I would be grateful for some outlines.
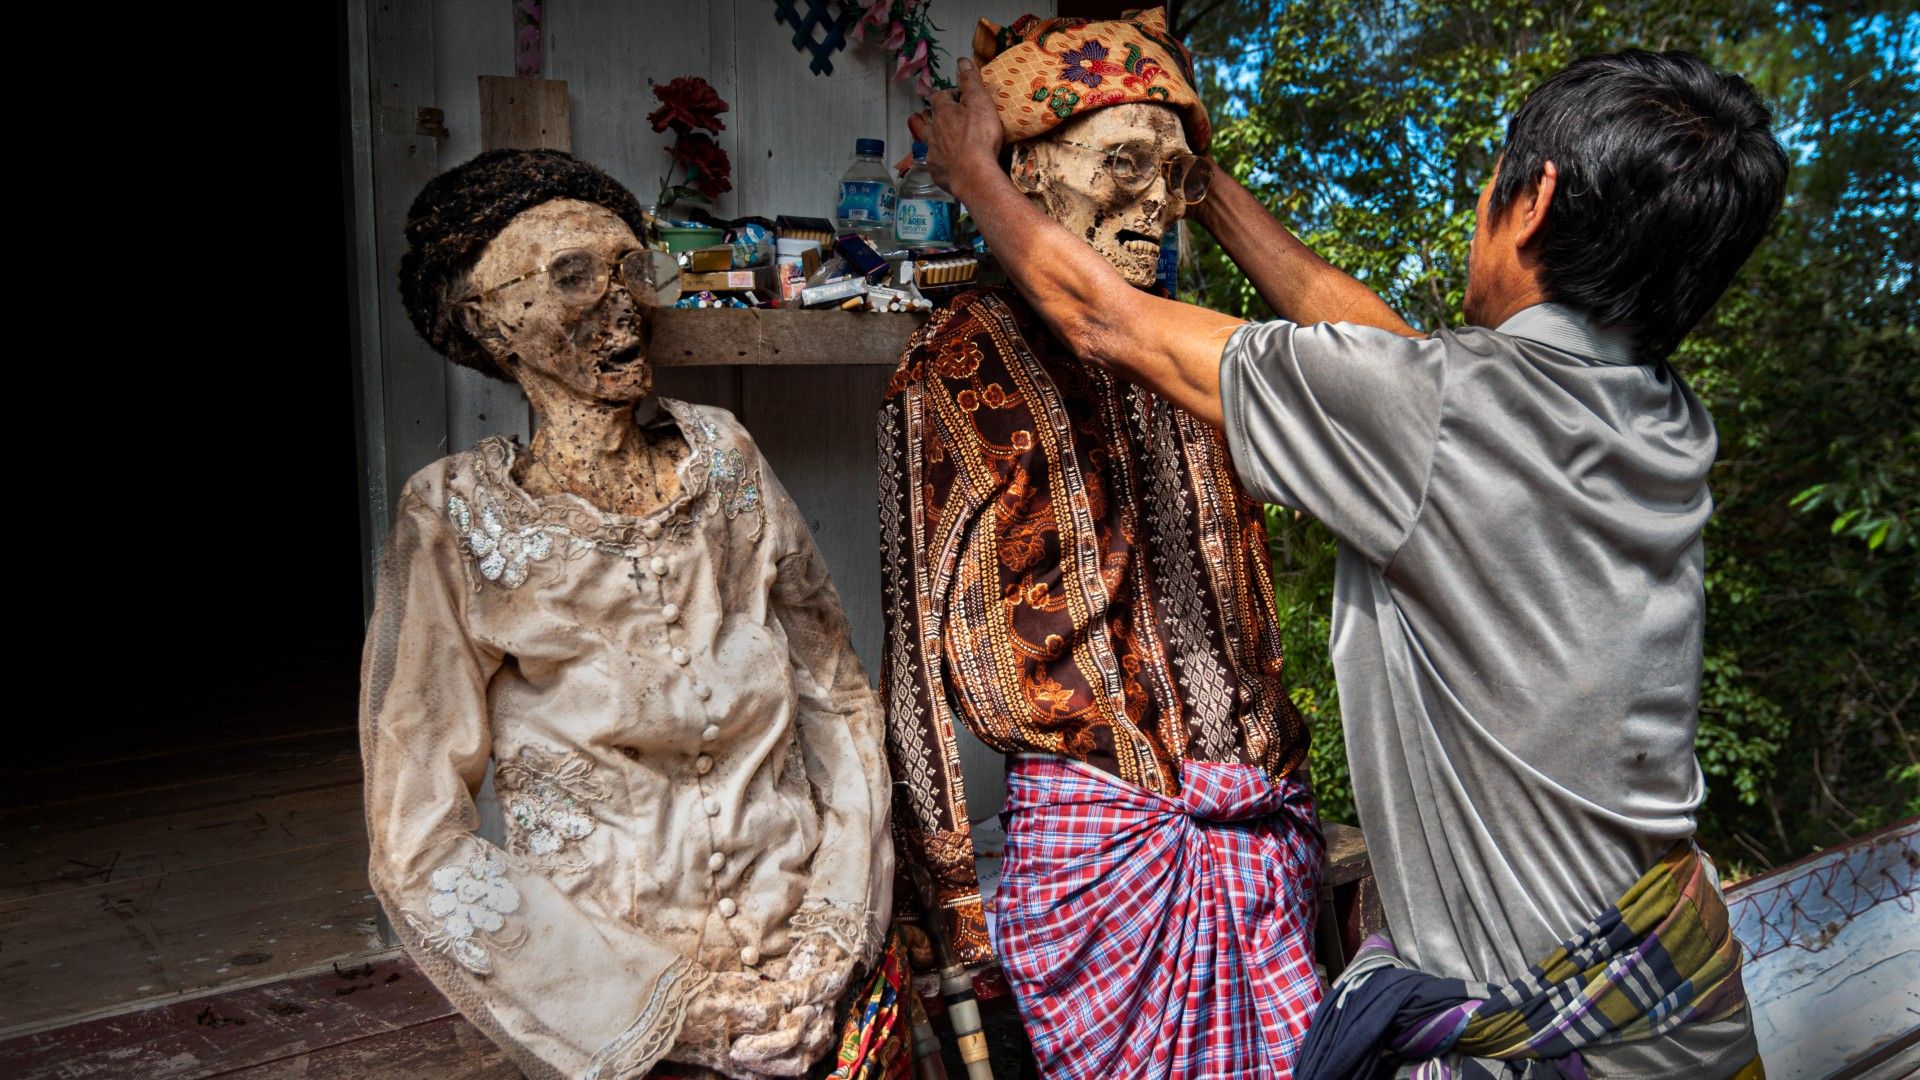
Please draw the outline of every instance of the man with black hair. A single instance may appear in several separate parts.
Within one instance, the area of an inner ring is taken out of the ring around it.
[[[1018,288],[1075,354],[1140,383],[1223,431],[1237,472],[1251,494],[1319,517],[1340,539],[1332,641],[1354,791],[1392,937],[1369,944],[1322,1009],[1299,1065],[1299,1076],[1367,1076],[1384,1061],[1444,1060],[1467,1074],[1704,1078],[1757,1073],[1759,1063],[1717,878],[1691,841],[1705,784],[1694,755],[1704,616],[1701,531],[1712,510],[1706,481],[1717,447],[1710,417],[1666,359],[1764,237],[1782,202],[1788,161],[1751,86],[1689,54],[1630,51],[1578,61],[1540,85],[1511,120],[1502,157],[1480,198],[1462,327],[1421,335],[1358,281],[1323,262],[1224,175],[1193,210],[1281,318],[1258,325],[1136,291],[1007,182],[993,97],[963,60],[959,90],[940,97],[927,136],[934,175],[968,206]]]

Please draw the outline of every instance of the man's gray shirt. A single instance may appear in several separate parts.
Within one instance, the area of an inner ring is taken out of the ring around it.
[[[1675,843],[1692,835],[1705,784],[1694,754],[1704,618],[1702,530],[1713,508],[1706,481],[1716,450],[1716,431],[1700,402],[1664,363],[1636,363],[1631,341],[1558,304],[1523,309],[1494,332],[1474,327],[1415,339],[1352,324],[1253,323],[1232,335],[1220,366],[1225,430],[1235,467],[1252,496],[1314,515],[1339,538],[1332,647],[1354,794],[1392,938],[1406,961],[1436,975],[1501,981],[1518,975],[1614,902]],[[1753,1053],[1746,1015],[1655,1043],[1588,1054],[1596,1076],[1717,1076]]]

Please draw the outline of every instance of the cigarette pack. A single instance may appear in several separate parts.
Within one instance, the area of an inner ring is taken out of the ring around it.
[[[966,284],[973,281],[978,276],[979,260],[972,255],[957,255],[928,259],[915,260],[914,282],[922,287]]]
[[[857,277],[849,277],[804,289],[801,294],[801,304],[805,307],[832,305],[836,306],[847,300],[864,296],[869,288],[865,280]]]
[[[833,248],[846,262],[871,283],[877,284],[891,275],[892,265],[871,244],[858,234],[850,233],[835,239]]]
[[[706,291],[720,292],[725,291],[754,290],[778,295],[780,288],[780,280],[777,268],[772,265],[748,269],[686,274],[682,276],[682,289],[689,292]]]
[[[823,245],[829,245],[834,241],[835,230],[831,221],[820,218],[781,215],[776,218],[776,236],[782,240],[813,240]]]
[[[694,249],[687,253],[688,270],[698,273],[707,273],[727,270],[731,268],[733,251],[731,246],[725,244]]]

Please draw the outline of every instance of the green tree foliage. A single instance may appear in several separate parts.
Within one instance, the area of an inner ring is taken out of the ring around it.
[[[1172,15],[1200,55],[1206,100],[1218,123],[1214,156],[1316,250],[1381,293],[1416,326],[1459,325],[1477,192],[1493,170],[1508,118],[1531,87],[1575,57],[1630,46],[1689,49],[1748,78],[1777,108],[1780,135],[1795,160],[1789,202],[1773,234],[1673,360],[1715,415],[1722,443],[1712,482],[1718,510],[1707,532],[1709,616],[1698,750],[1710,787],[1702,828],[1716,850],[1752,865],[1769,865],[1920,810],[1920,605],[1920,515],[1920,283],[1920,16],[1909,4],[1659,0],[1545,5],[1529,0],[1297,0],[1276,5],[1218,0],[1174,5]],[[1277,588],[1296,700],[1315,721],[1314,772],[1329,817],[1350,818],[1352,808],[1327,649],[1333,542],[1320,525],[1278,508],[1269,514]],[[1194,301],[1254,319],[1271,313],[1198,228],[1186,277]]]

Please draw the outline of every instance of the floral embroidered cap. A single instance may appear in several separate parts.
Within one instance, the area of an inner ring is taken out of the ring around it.
[[[1192,57],[1168,32],[1164,8],[1152,8],[1115,20],[1023,16],[1006,28],[982,18],[974,35],[974,57],[986,86],[994,95],[1007,139],[1020,142],[1045,133],[1066,119],[1105,106],[1135,102],[1159,102],[1180,112],[1193,153],[1203,153],[1210,141],[1212,127],[1192,83]]]

